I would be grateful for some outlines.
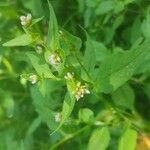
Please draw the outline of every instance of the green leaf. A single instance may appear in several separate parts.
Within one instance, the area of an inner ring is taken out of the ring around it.
[[[128,127],[120,139],[119,142],[118,150],[135,150],[137,136],[137,132],[135,130],[131,129]]]
[[[146,41],[135,49],[128,51],[120,53],[113,54],[105,59],[100,66],[100,68],[96,82],[97,84],[97,88],[102,92],[107,93],[111,92],[115,90],[129,80],[134,73],[136,69],[142,62],[145,57],[148,53],[150,49],[150,46],[149,41]]]
[[[18,46],[25,46],[31,44],[33,41],[34,43],[34,41],[31,35],[25,34],[22,35],[17,37],[16,38],[9,41],[3,44],[4,47]]]
[[[78,117],[79,115],[79,120],[85,122],[85,123],[89,123],[93,121],[94,119],[94,115],[93,111],[87,108],[82,108],[84,109],[80,109],[79,112]]]
[[[83,65],[86,70],[87,72],[83,71],[85,70],[82,70],[81,75],[83,79],[88,81],[90,80],[89,77],[90,76],[91,77],[92,77],[94,73],[94,69],[96,61],[96,59],[94,47],[90,38],[88,34],[86,33],[87,40],[86,43],[86,47],[83,59]],[[88,75],[89,75],[88,77],[87,74],[87,73],[88,71]]]
[[[110,135],[109,132],[108,127],[104,127],[100,129],[100,128],[94,130],[90,138],[88,145],[88,150],[95,150],[97,149],[102,150],[106,150],[107,146],[108,147],[110,139]]]
[[[52,79],[56,78],[52,73],[49,67],[46,63],[43,57],[34,53],[28,53],[30,52],[26,53],[26,54],[29,58],[31,62],[31,63],[38,74],[39,76],[43,78],[43,77],[46,78],[52,78]]]
[[[56,50],[60,48],[59,42],[58,27],[57,20],[52,6],[50,2],[49,1],[49,0],[48,1],[49,11],[50,11],[49,26],[47,38],[47,46],[51,48],[52,50]]]
[[[118,106],[124,107],[132,110],[133,108],[134,110],[134,105],[135,95],[133,89],[127,84],[125,84],[125,85],[119,88],[114,92],[112,94],[112,98],[115,104]]]
[[[102,1],[96,9],[95,11],[96,15],[101,15],[106,13],[113,9],[114,5],[115,6],[113,1],[112,0],[108,0],[106,1]]]

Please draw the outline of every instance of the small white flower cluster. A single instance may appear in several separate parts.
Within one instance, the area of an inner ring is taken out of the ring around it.
[[[35,84],[38,80],[38,79],[37,75],[34,74],[29,76],[29,81],[33,84]]]
[[[66,80],[69,80],[73,78],[74,77],[74,73],[72,72],[73,73],[68,72],[67,73],[64,77]]]
[[[84,97],[85,94],[90,94],[90,91],[88,90],[86,85],[81,85],[81,82],[78,82],[76,86],[76,88],[74,92],[73,93],[75,96],[77,100],[77,102],[80,98]]]
[[[32,19],[32,15],[31,14],[27,14],[27,16],[22,16],[20,17],[21,23],[21,25],[26,26],[30,24]]]
[[[55,120],[56,122],[60,122],[61,120],[61,113],[57,112],[55,115]]]
[[[59,65],[61,63],[61,59],[57,53],[54,53],[50,55],[49,58],[48,58],[50,63],[54,65]]]

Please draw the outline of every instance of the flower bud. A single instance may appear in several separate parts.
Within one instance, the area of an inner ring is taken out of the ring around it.
[[[50,55],[48,59],[51,64],[54,65],[59,65],[61,63],[61,59],[57,53],[54,53]]]
[[[38,79],[37,75],[34,74],[29,76],[29,81],[33,84],[35,84],[38,80]]]
[[[30,24],[32,20],[32,15],[31,14],[27,14],[27,16],[20,16],[21,24],[22,26],[26,26]]]
[[[73,78],[74,77],[74,73],[72,72],[73,73],[68,72],[67,73],[64,77],[66,80],[69,80]]]

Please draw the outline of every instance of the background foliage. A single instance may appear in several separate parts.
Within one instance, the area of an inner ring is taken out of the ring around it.
[[[131,150],[138,149],[143,150],[150,148],[149,140],[148,136],[150,132],[150,46],[150,0],[144,0],[52,0],[50,5],[46,0],[1,0],[0,3],[0,107],[0,150],[49,150],[53,149],[92,150],[106,150]],[[74,72],[76,80],[80,81],[87,84],[90,93],[77,101],[72,93],[74,86],[72,82],[63,78],[67,72]],[[32,26],[28,28],[22,28],[19,17],[28,13],[31,13],[33,17]],[[49,64],[48,60],[48,56],[55,51],[61,56],[62,60],[61,64],[56,67]],[[39,81],[33,85],[28,81],[31,74],[37,74]],[[41,46],[42,52],[41,55],[37,46]]]

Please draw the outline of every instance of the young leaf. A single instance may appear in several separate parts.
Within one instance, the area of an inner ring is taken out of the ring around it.
[[[51,48],[53,50],[59,49],[60,48],[59,43],[58,28],[57,20],[52,6],[50,2],[49,1],[49,0],[48,1],[49,9],[50,12],[49,25],[48,33],[47,38],[47,46]]]
[[[49,67],[46,63],[43,57],[35,54],[36,53],[28,53],[30,52],[26,53],[26,54],[29,58],[34,68],[40,77],[49,78],[55,78],[55,77],[52,73]]]
[[[97,149],[102,150],[106,150],[106,149],[109,144],[110,139],[110,135],[109,132],[108,127],[104,127],[100,129],[99,128],[94,130],[90,138],[88,145],[88,150],[95,150]]]
[[[128,127],[122,136],[119,142],[118,150],[135,150],[136,141],[137,137],[137,132],[135,130],[131,129]]]
[[[105,59],[102,63],[100,67],[100,68],[96,83],[98,83],[97,88],[102,92],[108,93],[113,91],[115,90],[129,80],[134,73],[136,69],[142,62],[145,57],[148,53],[150,49],[150,44],[148,40],[141,45],[136,48],[137,49],[132,50],[122,53],[117,53],[110,56]]]
[[[3,44],[4,47],[21,46],[25,46],[31,44],[33,41],[34,43],[34,40],[31,35],[25,34],[22,35],[17,37],[16,38],[9,41]]]

